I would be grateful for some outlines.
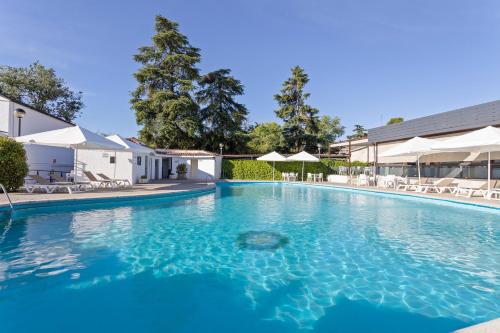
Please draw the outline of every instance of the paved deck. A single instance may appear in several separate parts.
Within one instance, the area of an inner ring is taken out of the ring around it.
[[[500,332],[500,318],[486,322],[482,323],[462,329],[456,331],[453,333],[496,333]]]
[[[13,204],[46,202],[62,200],[78,200],[85,199],[108,198],[120,198],[132,196],[140,196],[179,193],[214,188],[216,184],[212,183],[185,181],[170,181],[168,182],[142,184],[138,184],[128,188],[112,189],[101,189],[92,191],[80,192],[71,194],[67,193],[55,193],[49,194],[40,192],[32,193],[20,192],[8,193],[11,199]],[[0,193],[0,206],[9,205],[4,195]]]

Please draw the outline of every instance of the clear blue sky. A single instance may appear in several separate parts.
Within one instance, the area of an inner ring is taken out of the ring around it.
[[[320,109],[320,113],[340,117],[350,131],[356,122],[369,128],[379,125],[395,115],[408,119],[493,100],[500,99],[500,1],[496,0],[419,0],[339,1],[256,0],[100,1],[77,1],[1,0],[0,5],[0,64],[24,66],[36,60],[55,69],[73,88],[83,91],[86,107],[78,123],[89,129],[135,136],[138,127],[128,101],[135,84],[132,74],[138,67],[132,58],[138,47],[149,44],[153,31],[154,15],[161,14],[180,23],[180,31],[187,35],[193,46],[201,48],[202,62],[199,66],[202,72],[229,67],[246,88],[246,94],[240,99],[249,109],[251,122],[275,121],[273,96],[287,77],[292,66],[303,66],[311,78],[307,90],[311,93],[310,104]]]

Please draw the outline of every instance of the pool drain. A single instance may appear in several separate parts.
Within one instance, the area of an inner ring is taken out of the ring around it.
[[[284,246],[289,243],[289,239],[287,237],[275,232],[263,231],[250,231],[239,234],[237,240],[238,244],[241,249],[260,250],[274,250]]]

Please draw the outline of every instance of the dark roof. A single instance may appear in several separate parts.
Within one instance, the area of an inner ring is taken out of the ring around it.
[[[496,101],[490,102],[423,117],[410,120],[399,123],[379,127],[368,130],[368,141],[373,143],[378,142],[387,142],[408,139],[417,136],[425,137],[431,136],[448,134],[477,129],[488,126],[500,126],[500,100]]]
[[[20,105],[28,108],[32,110],[40,113],[58,120],[64,122],[73,126],[77,126],[74,123],[70,122],[58,117],[42,111],[35,109],[34,107],[20,101],[14,99],[6,95],[0,93],[0,96],[10,100],[10,101]]]

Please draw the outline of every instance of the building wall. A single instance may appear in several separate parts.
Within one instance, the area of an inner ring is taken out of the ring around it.
[[[77,165],[76,180],[81,181],[89,180],[84,175],[83,171],[91,171],[98,179],[97,173],[102,173],[111,178],[118,179],[127,179],[132,183],[136,183],[138,179],[135,179],[133,170],[134,158],[134,153],[127,151],[119,152],[121,151],[92,150],[80,149],[75,152],[75,154],[77,161]],[[114,164],[110,163],[110,158],[116,156],[116,160]]]
[[[173,173],[172,177],[174,180],[177,176],[176,171],[177,166],[183,163],[187,165],[187,178],[190,179],[206,180],[207,179],[220,179],[221,159],[218,157],[196,158],[197,162],[197,171],[194,176],[191,175],[192,161],[193,159],[189,157],[181,157],[177,156],[172,158],[172,173]]]
[[[21,120],[21,134],[26,135],[74,126],[73,125],[58,119],[39,112],[31,108],[15,103],[0,95],[0,133],[5,134],[10,137],[15,137],[19,136],[18,120],[15,116],[14,111],[17,108],[21,108],[26,112],[25,116]],[[25,144],[25,148],[27,155],[29,168],[31,173],[37,172],[42,175],[48,174],[50,170],[69,172],[74,164],[72,149],[46,146]]]

